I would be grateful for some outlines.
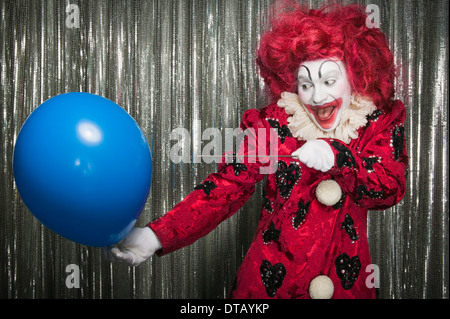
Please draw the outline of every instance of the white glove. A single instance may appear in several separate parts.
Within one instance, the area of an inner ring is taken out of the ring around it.
[[[119,243],[104,249],[104,253],[106,258],[113,262],[121,262],[129,265],[130,266],[137,266],[144,262],[154,254],[158,250],[162,248],[162,246],[159,240],[153,231],[148,226],[143,228],[133,228],[125,238]]]
[[[298,158],[298,160],[306,165],[311,168],[325,172],[329,171],[334,165],[335,157],[333,152],[330,146],[326,141],[322,140],[312,140],[307,142],[299,149],[292,153],[292,156]]]

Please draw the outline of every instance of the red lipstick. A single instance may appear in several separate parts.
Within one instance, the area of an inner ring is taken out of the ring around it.
[[[342,105],[342,97],[331,102],[325,104],[319,105],[306,105],[306,107],[316,120],[317,123],[324,129],[330,129],[333,125],[336,119],[337,114]]]

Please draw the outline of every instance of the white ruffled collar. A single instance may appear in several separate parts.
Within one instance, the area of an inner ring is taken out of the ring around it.
[[[284,108],[286,113],[293,116],[288,117],[288,126],[293,136],[299,140],[311,140],[319,138],[333,138],[338,139],[347,144],[358,137],[358,129],[367,124],[367,116],[373,113],[377,108],[369,98],[358,95],[352,95],[350,106],[342,112],[340,123],[335,130],[328,132],[321,130],[311,119],[302,105],[298,95],[294,93],[285,92],[281,94],[281,98],[277,103],[279,107]]]

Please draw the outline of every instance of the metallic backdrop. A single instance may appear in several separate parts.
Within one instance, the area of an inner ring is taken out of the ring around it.
[[[70,0],[80,11],[78,29],[72,11],[66,14],[67,0],[32,1],[24,0],[1,1],[0,6],[0,66],[1,82],[0,99],[2,124],[0,130],[0,298],[223,298],[231,285],[234,274],[251,242],[259,215],[261,184],[252,198],[240,211],[210,234],[189,247],[160,258],[156,257],[136,269],[109,263],[102,259],[101,249],[87,247],[67,241],[43,227],[24,206],[15,187],[12,171],[12,153],[17,134],[26,117],[46,99],[65,92],[84,91],[101,95],[118,103],[135,118],[147,136],[153,155],[153,182],[149,199],[137,225],[142,226],[161,215],[182,199],[216,167],[215,163],[174,164],[170,159],[170,132],[177,127],[187,128],[192,136],[191,147],[200,147],[206,143],[194,138],[206,128],[237,128],[244,110],[265,106],[264,86],[255,67],[255,49],[265,21],[264,14],[272,1],[262,0],[95,1]],[[448,0],[370,1],[360,3],[379,5],[381,28],[387,33],[398,67],[397,96],[407,104],[406,136],[411,159],[406,197],[399,205],[383,212],[371,212],[369,218],[371,254],[380,271],[379,298],[449,298],[448,240]],[[71,271],[65,268],[73,263],[80,268],[80,288],[67,288],[65,282]],[[323,1],[309,1],[310,6],[316,6]]]

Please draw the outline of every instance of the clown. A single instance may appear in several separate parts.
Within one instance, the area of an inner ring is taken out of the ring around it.
[[[262,36],[258,52],[257,61],[273,102],[261,109],[251,109],[244,114],[241,126],[243,130],[252,128],[256,136],[246,137],[237,155],[243,161],[221,164],[217,173],[211,174],[182,201],[162,217],[142,228],[135,228],[122,242],[107,249],[110,259],[137,266],[154,254],[161,256],[190,244],[211,231],[221,222],[235,213],[252,195],[256,183],[266,178],[263,206],[255,237],[236,275],[229,297],[236,298],[375,298],[375,290],[366,284],[366,267],[371,264],[366,228],[368,210],[384,210],[396,204],[404,197],[407,159],[403,127],[405,108],[401,102],[393,100],[394,65],[393,58],[384,35],[378,29],[366,27],[366,15],[359,6],[334,6],[308,11],[298,6],[282,12],[272,21],[272,29]],[[249,151],[262,131],[276,131],[278,161],[276,172],[268,175],[261,174],[261,169],[265,164],[259,161],[249,161]]]

